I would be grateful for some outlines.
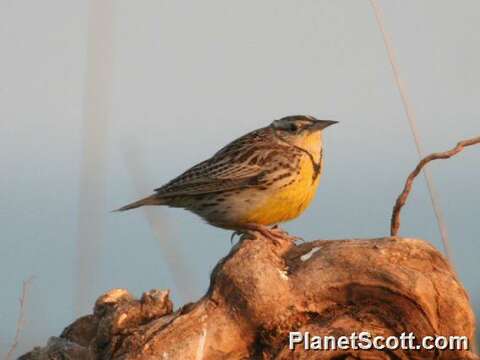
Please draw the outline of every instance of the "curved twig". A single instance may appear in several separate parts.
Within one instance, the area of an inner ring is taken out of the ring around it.
[[[461,141],[452,149],[444,152],[433,153],[423,158],[418,164],[408,177],[402,192],[397,199],[393,209],[391,221],[391,236],[397,236],[400,228],[400,212],[405,203],[412,188],[413,182],[414,180],[425,166],[431,161],[441,159],[447,159],[459,153],[466,147],[480,143],[480,136],[474,138]]]

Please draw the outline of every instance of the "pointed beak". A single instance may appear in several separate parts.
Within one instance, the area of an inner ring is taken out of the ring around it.
[[[315,131],[316,130],[322,130],[334,124],[338,123],[338,121],[328,120],[314,120],[316,121],[312,124],[310,128]]]

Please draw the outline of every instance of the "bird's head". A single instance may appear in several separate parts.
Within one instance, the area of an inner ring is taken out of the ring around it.
[[[337,121],[329,120],[320,120],[313,118],[315,117],[300,115],[295,115],[293,116],[288,116],[272,122],[271,126],[276,135],[280,140],[302,148],[312,153],[316,153],[322,144],[322,130],[331,125],[337,123]]]

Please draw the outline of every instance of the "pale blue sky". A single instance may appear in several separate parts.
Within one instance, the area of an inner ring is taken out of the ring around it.
[[[208,1],[198,2],[146,0],[139,2],[115,0],[111,16],[113,56],[108,98],[108,127],[106,166],[107,194],[100,211],[105,236],[96,242],[100,256],[88,303],[93,304],[95,296],[113,287],[125,287],[137,295],[152,288],[171,288],[176,306],[198,297],[205,291],[213,265],[230,250],[229,232],[210,227],[191,214],[175,209],[154,209],[148,214],[161,223],[162,235],[155,237],[143,211],[115,214],[108,211],[146,194],[235,138],[284,115],[302,113],[341,121],[325,133],[325,173],[316,200],[303,216],[285,226],[287,230],[306,239],[330,239],[376,237],[388,234],[391,209],[405,178],[418,159],[377,25],[368,1]],[[0,355],[13,339],[22,280],[34,275],[20,351],[45,342],[48,336],[58,334],[75,317],[74,300],[83,119],[87,55],[88,1],[0,1],[0,168],[2,248],[0,255]],[[462,138],[479,136],[480,60],[480,3],[476,1],[380,1],[396,51],[401,71],[417,114],[420,133],[426,152],[448,149]],[[455,264],[478,312],[480,308],[480,282],[478,277],[480,149],[470,148],[456,158],[431,166],[450,234]],[[401,235],[424,238],[441,248],[438,232],[423,178],[419,179],[404,211]],[[173,263],[185,270],[190,284],[177,286],[168,266]],[[170,240],[179,257],[168,260],[160,241]],[[83,304],[84,313],[91,305]]]

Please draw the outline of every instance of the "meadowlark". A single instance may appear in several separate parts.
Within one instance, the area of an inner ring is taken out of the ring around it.
[[[276,226],[268,227],[296,218],[305,210],[315,195],[321,176],[323,164],[322,130],[338,122],[329,120],[318,120],[310,116],[296,115],[273,121],[270,125],[251,132],[237,139],[224,147],[207,160],[196,165],[156,190],[154,194],[125,206],[116,211],[124,211],[147,205],[162,205],[186,209],[198,215],[211,225],[241,233],[258,232],[271,239],[286,234]]]

